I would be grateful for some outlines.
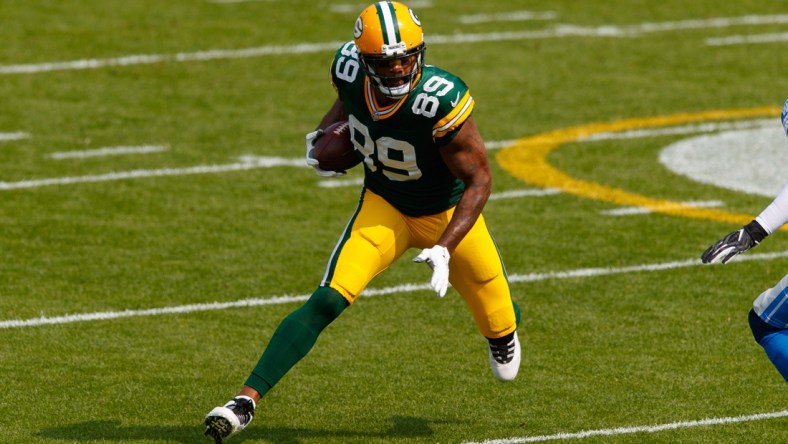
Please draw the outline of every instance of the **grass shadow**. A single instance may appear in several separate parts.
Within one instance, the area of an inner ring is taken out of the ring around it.
[[[45,428],[35,434],[42,438],[63,441],[86,442],[107,442],[162,441],[189,444],[202,442],[209,443],[210,439],[202,436],[203,430],[202,426],[180,426],[176,425],[148,426],[125,426],[118,420],[82,422],[60,427]],[[266,427],[262,424],[256,427],[254,423],[249,428],[233,438],[232,442],[240,444],[247,440],[251,440],[281,444],[297,444],[303,439],[324,438],[331,441],[374,439],[392,441],[416,438],[428,438],[434,435],[431,425],[435,423],[445,423],[445,421],[431,421],[423,418],[396,416],[388,419],[392,424],[389,429],[382,432],[350,430],[327,430],[304,428]]]

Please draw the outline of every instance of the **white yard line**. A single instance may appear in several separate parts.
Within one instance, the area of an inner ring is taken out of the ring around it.
[[[101,59],[89,59],[59,62],[52,62],[33,64],[10,65],[0,66],[0,74],[29,74],[54,71],[96,69],[106,67],[135,65],[165,62],[207,61],[221,59],[246,58],[279,55],[307,54],[326,51],[338,48],[343,42],[327,42],[323,43],[304,43],[292,45],[272,45],[234,50],[210,50],[187,53],[134,55],[115,58]]]
[[[449,44],[506,41],[512,41],[580,36],[593,37],[635,37],[648,33],[684,30],[780,24],[788,23],[788,14],[784,15],[754,15],[735,17],[674,21],[621,26],[607,25],[593,27],[568,24],[557,24],[544,30],[513,32],[502,32],[467,34],[435,35],[426,37],[427,44]],[[219,59],[243,58],[282,55],[307,54],[335,50],[345,42],[323,42],[321,43],[302,43],[287,45],[271,45],[231,50],[222,49],[170,54],[144,54],[102,59],[85,59],[81,60],[0,66],[0,74],[29,74],[53,71],[95,69],[107,67],[172,62],[205,61]]]
[[[788,41],[788,32],[782,33],[761,34],[753,35],[741,35],[706,39],[706,44],[710,46],[725,46],[730,45],[755,44],[781,42]]]
[[[610,436],[639,433],[649,433],[703,426],[710,426],[744,422],[760,421],[779,418],[788,417],[788,410],[732,417],[712,418],[700,420],[686,421],[655,425],[610,428],[570,433],[560,433],[548,435],[490,440],[479,442],[467,442],[463,444],[509,444],[536,443],[557,440],[581,439],[598,436]]]
[[[293,159],[274,157],[246,156],[238,163],[215,165],[207,165],[178,168],[167,168],[147,170],[135,170],[93,175],[49,178],[11,182],[0,182],[0,191],[44,187],[42,186],[67,185],[82,183],[91,183],[143,178],[203,174],[212,174],[282,166],[301,167],[306,167],[301,158]]]
[[[132,154],[138,154],[167,151],[167,146],[149,145],[143,145],[141,146],[128,146],[106,147],[88,150],[69,151],[65,151],[50,153],[49,157],[53,159],[86,158],[91,157],[99,157]]]
[[[561,190],[549,188],[547,189],[529,189],[511,190],[500,192],[490,194],[489,200],[498,200],[514,198],[531,197],[539,197],[553,195],[561,193]]]
[[[622,207],[622,208],[600,211],[599,214],[610,216],[622,216],[639,215],[650,214],[654,211],[651,209],[640,207]],[[684,205],[695,208],[716,208],[724,206],[724,202],[716,200],[711,201],[699,201],[683,202]],[[675,204],[671,204],[671,207],[675,207]]]
[[[522,275],[509,275],[509,282],[531,282],[552,279],[558,279],[602,276],[627,273],[640,272],[648,272],[689,267],[698,266],[703,266],[698,258],[683,261],[671,262],[656,264],[648,264],[614,268],[591,268],[560,272],[541,273]],[[740,255],[733,259],[731,263],[741,261],[769,260],[788,257],[788,250],[783,252]]]
[[[509,139],[511,140],[489,141],[485,141],[485,148],[488,150],[494,150],[499,149],[513,144],[517,141],[513,139]]]
[[[363,178],[341,179],[336,178],[334,179],[321,180],[317,183],[319,187],[326,188],[354,187],[358,187],[363,185]]]
[[[10,141],[24,139],[30,137],[30,134],[26,132],[7,132],[3,133],[0,133],[0,141]]]
[[[524,10],[512,11],[490,14],[485,14],[463,15],[459,16],[458,21],[464,24],[474,24],[491,22],[514,21],[553,20],[557,18],[557,14],[552,11],[544,11],[540,12]]]
[[[674,21],[651,23],[645,23],[633,25],[619,27],[628,33],[644,33],[663,32],[681,30],[709,29],[714,28],[727,28],[737,26],[750,26],[765,25],[784,24],[788,23],[788,14],[778,14],[776,15],[751,15],[735,17],[727,17],[704,19],[693,19]]]
[[[137,317],[156,316],[170,314],[181,314],[268,305],[275,305],[305,301],[311,295],[286,295],[263,298],[252,298],[226,302],[218,302],[145,309],[86,313],[50,317],[44,316],[29,319],[0,321],[0,330],[103,320]],[[690,267],[703,266],[698,258],[688,260],[653,264],[645,264],[623,267],[591,268],[543,273],[519,274],[508,275],[510,283],[522,283],[556,279],[586,278],[628,273],[651,272]],[[418,291],[426,291],[430,289],[428,284],[416,284],[412,283],[391,287],[366,289],[361,296],[369,297]],[[783,252],[750,254],[737,256],[731,263],[742,261],[758,261],[788,258],[788,250]]]

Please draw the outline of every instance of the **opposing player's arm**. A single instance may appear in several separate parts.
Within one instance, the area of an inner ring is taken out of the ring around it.
[[[737,255],[757,246],[769,235],[788,222],[788,184],[786,184],[771,203],[752,221],[738,230],[728,234],[705,250],[701,257],[702,263],[711,263],[720,262],[724,264]]]
[[[473,226],[481,213],[490,195],[492,186],[492,177],[484,143],[473,118],[469,116],[456,136],[446,145],[440,148],[441,155],[445,163],[451,172],[465,184],[465,191],[458,203],[451,221],[439,240],[438,245],[444,246],[451,253]]]

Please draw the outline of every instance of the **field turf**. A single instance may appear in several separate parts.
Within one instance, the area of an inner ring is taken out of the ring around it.
[[[485,343],[455,290],[440,300],[427,288],[429,268],[410,262],[415,250],[373,281],[366,293],[321,335],[315,348],[262,400],[250,428],[228,442],[243,444],[547,442],[572,443],[788,443],[788,388],[750,334],[746,318],[754,297],[780,280],[788,268],[788,236],[780,231],[730,265],[701,266],[698,256],[712,243],[755,216],[774,196],[710,183],[667,167],[660,156],[677,143],[728,133],[747,154],[730,166],[730,145],[722,144],[700,164],[720,181],[759,162],[780,167],[735,125],[750,125],[775,134],[773,146],[788,149],[777,115],[788,94],[785,55],[788,9],[785,2],[747,0],[471,1],[413,0],[427,37],[427,61],[461,76],[478,103],[473,115],[488,146],[495,186],[484,214],[506,262],[514,298],[523,309],[523,362],[516,382],[501,385],[490,374]],[[327,73],[335,48],[352,37],[353,23],[364,4],[316,1],[102,0],[0,1],[0,323],[0,443],[205,443],[202,421],[208,411],[236,394],[279,322],[316,288],[329,254],[359,199],[360,166],[341,179],[323,180],[302,163],[304,134],[313,130],[335,97]],[[749,175],[759,180],[769,179],[761,167]]]

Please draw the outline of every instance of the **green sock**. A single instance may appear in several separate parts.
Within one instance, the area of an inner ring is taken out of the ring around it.
[[[322,330],[332,322],[349,304],[337,291],[327,287],[319,287],[306,303],[285,317],[274,333],[266,349],[245,383],[259,392],[262,397],[301,359],[311,350]]]

